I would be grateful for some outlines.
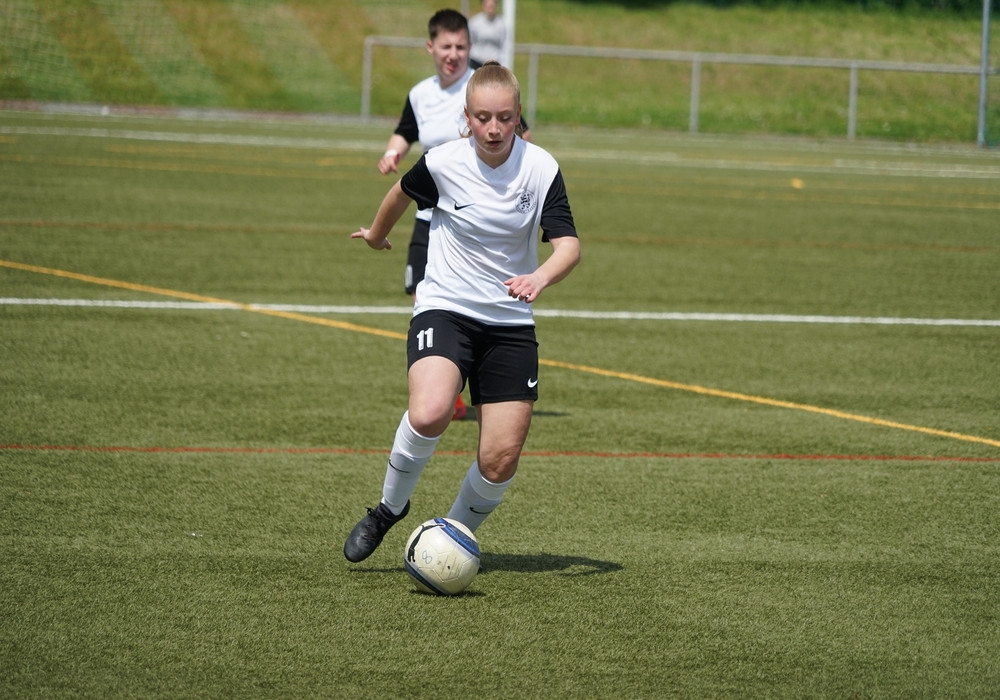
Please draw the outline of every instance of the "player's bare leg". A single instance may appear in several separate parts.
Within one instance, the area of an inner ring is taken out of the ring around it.
[[[457,398],[462,388],[462,377],[459,369],[451,360],[437,356],[429,356],[420,359],[412,365],[408,374],[409,392],[409,413],[411,424],[418,433],[430,437],[440,436],[451,422]]]
[[[379,545],[390,528],[409,513],[409,501],[424,467],[433,454],[438,438],[450,422],[454,410],[455,398],[460,390],[462,382],[459,370],[449,359],[431,356],[423,358],[412,365],[409,376],[410,392],[409,409],[401,420],[395,436],[386,471],[381,502],[360,520],[349,535],[344,546],[344,554],[349,561],[358,562],[370,556]]]
[[[470,466],[448,517],[463,523],[474,532],[501,501],[516,472],[521,452],[530,427],[533,407],[533,402],[528,400],[479,405],[476,409],[480,424],[480,438],[476,461]]]

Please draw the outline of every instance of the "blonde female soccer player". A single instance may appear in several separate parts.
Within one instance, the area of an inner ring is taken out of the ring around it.
[[[418,479],[452,417],[456,397],[467,381],[480,429],[476,460],[470,466],[448,515],[475,531],[502,499],[513,478],[530,425],[538,381],[538,356],[531,305],[547,287],[565,278],[580,260],[580,246],[559,165],[547,152],[518,136],[521,109],[519,83],[510,71],[492,60],[470,76],[466,91],[465,116],[469,137],[437,146],[425,154],[385,195],[371,226],[350,234],[377,250],[390,250],[388,235],[413,200],[422,209],[433,208],[426,275],[419,285],[407,342],[409,402],[398,427],[389,458],[380,503],[358,522],[345,541],[344,556],[353,563],[367,558],[379,546],[387,531],[407,514]],[[539,229],[553,250],[544,263],[538,264]]]

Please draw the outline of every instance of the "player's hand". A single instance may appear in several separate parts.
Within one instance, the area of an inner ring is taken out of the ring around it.
[[[386,152],[380,160],[377,167],[379,171],[382,175],[386,175],[391,172],[395,173],[398,172],[398,165],[400,158],[400,154],[391,150]]]
[[[371,229],[361,228],[359,230],[351,234],[351,239],[362,238],[372,249],[379,250],[391,250],[392,246],[387,238],[378,239],[371,236]]]
[[[506,280],[503,284],[507,287],[509,296],[525,303],[532,303],[538,298],[543,288],[539,281],[532,275],[523,275]]]

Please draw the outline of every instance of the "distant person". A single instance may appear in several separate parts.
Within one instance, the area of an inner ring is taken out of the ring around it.
[[[418,142],[425,153],[434,147],[461,137],[466,123],[464,114],[466,86],[474,71],[469,62],[470,39],[468,21],[459,11],[444,9],[435,13],[429,20],[427,50],[433,59],[436,73],[413,87],[408,94],[399,123],[389,139],[386,150],[377,166],[381,174],[397,173],[399,163],[408,153],[413,143]],[[424,277],[427,258],[428,239],[432,209],[417,211],[409,247],[404,279],[405,292],[415,299],[417,286]],[[457,396],[454,418],[461,419],[470,416],[462,398]],[[523,138],[530,141],[530,133],[522,119]]]
[[[370,226],[350,234],[377,251],[391,249],[388,235],[411,203],[433,211],[426,278],[420,283],[407,340],[409,402],[396,430],[384,477],[381,500],[354,527],[343,544],[346,559],[361,562],[373,553],[391,527],[407,515],[418,480],[451,420],[454,401],[467,382],[479,423],[476,457],[465,474],[448,515],[474,531],[501,502],[517,470],[538,395],[538,353],[532,306],[545,289],[565,278],[580,260],[580,246],[560,166],[548,152],[520,138],[520,90],[516,77],[499,63],[489,62],[475,72],[467,84],[464,133],[469,136],[432,148],[387,191]],[[539,265],[539,239],[551,243],[552,253]]]
[[[470,59],[480,66],[489,60],[495,60],[502,63],[506,61],[507,28],[503,18],[497,15],[497,0],[483,0],[481,12],[473,16],[468,22],[471,42]]]

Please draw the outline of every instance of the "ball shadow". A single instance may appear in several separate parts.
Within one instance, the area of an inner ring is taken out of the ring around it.
[[[587,557],[544,553],[532,554],[509,554],[483,553],[481,559],[482,571],[479,575],[487,575],[491,572],[502,571],[521,573],[541,573],[545,572],[556,573],[561,576],[587,576],[612,573],[623,570],[624,566],[620,563],[593,559]],[[406,571],[403,566],[396,567],[379,567],[353,568],[352,571],[358,573],[397,573]]]
[[[563,576],[586,576],[612,573],[624,569],[621,563],[599,560],[581,556],[559,555],[546,553],[530,554],[506,554],[484,553],[481,559],[484,574],[494,571],[506,571],[524,573],[556,572]]]

